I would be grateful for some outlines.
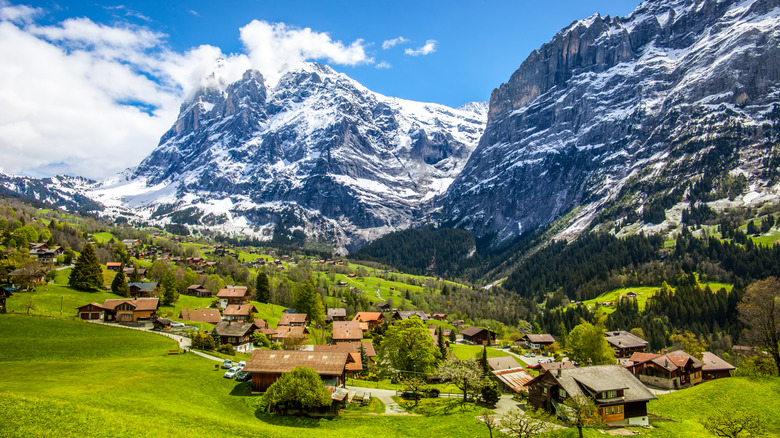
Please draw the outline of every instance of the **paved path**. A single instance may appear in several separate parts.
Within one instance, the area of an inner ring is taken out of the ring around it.
[[[370,393],[371,397],[377,398],[385,404],[385,411],[384,415],[412,415],[398,405],[392,397],[396,395],[396,391],[383,389],[358,387],[354,386],[346,386],[347,390],[354,394],[358,392]]]
[[[521,403],[513,399],[513,395],[502,395],[494,410],[495,414],[499,415],[499,416],[511,410],[512,408],[521,406]]]

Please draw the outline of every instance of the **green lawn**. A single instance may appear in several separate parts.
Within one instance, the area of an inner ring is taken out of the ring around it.
[[[473,345],[451,344],[450,348],[452,352],[458,359],[462,360],[474,358],[478,355],[481,356],[483,348],[482,346]],[[487,357],[499,357],[512,356],[508,353],[499,349],[487,348]]]
[[[27,313],[27,305],[32,302],[33,306],[28,313],[53,317],[75,318],[78,307],[94,302],[102,303],[107,299],[122,298],[108,291],[98,291],[88,292],[76,290],[69,287],[55,284],[49,284],[37,287],[35,291],[15,293],[7,302],[8,311],[14,313]],[[59,312],[62,307],[62,314]]]
[[[607,314],[615,311],[615,306],[620,297],[627,292],[632,291],[638,294],[637,299],[637,303],[640,310],[644,310],[647,300],[654,295],[660,290],[660,286],[653,287],[637,287],[619,288],[602,294],[594,299],[583,301],[583,304],[591,307],[597,303],[610,302],[614,304],[610,307],[602,307]],[[717,292],[720,289],[725,287],[728,292],[733,288],[733,284],[711,282],[701,283],[701,287],[703,288],[709,285],[713,292]]]
[[[335,420],[319,420],[279,417],[257,410],[260,397],[247,395],[244,384],[223,378],[221,371],[214,371],[214,362],[189,354],[168,356],[167,351],[177,346],[174,341],[159,335],[81,322],[3,314],[0,319],[0,366],[4,371],[0,394],[0,410],[4,413],[0,425],[0,437],[72,436],[95,437],[135,436],[146,437],[172,436],[205,437],[223,436],[250,437],[288,437],[298,435],[321,437],[366,436],[399,437],[415,436],[448,437],[471,437],[483,435],[486,431],[473,420],[473,412],[464,411],[445,416],[377,416],[377,406],[370,406],[365,413],[350,410]],[[34,369],[28,365],[34,360]]]
[[[100,243],[104,243],[109,241],[115,237],[110,233],[108,232],[101,232],[93,234],[93,238],[95,242]]]

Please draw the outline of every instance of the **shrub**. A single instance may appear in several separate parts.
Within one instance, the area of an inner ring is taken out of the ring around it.
[[[220,353],[233,356],[235,355],[235,351],[232,345],[230,344],[221,344],[217,351]]]

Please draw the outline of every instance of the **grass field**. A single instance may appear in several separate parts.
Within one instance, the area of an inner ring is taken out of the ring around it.
[[[615,311],[615,304],[623,294],[632,291],[638,294],[637,299],[637,303],[640,310],[644,310],[647,300],[658,292],[662,288],[658,287],[639,287],[619,288],[602,294],[594,299],[583,301],[583,304],[591,307],[597,303],[609,302],[613,302],[613,307],[605,307],[603,308],[606,313],[610,313]],[[725,287],[728,292],[733,288],[733,284],[711,282],[701,284],[702,288],[709,286],[714,293],[720,289]]]
[[[473,414],[465,412],[444,416],[376,416],[377,406],[370,406],[366,413],[346,411],[340,419],[328,420],[277,417],[257,410],[260,397],[247,395],[243,385],[222,377],[222,372],[214,371],[214,363],[194,355],[166,355],[176,345],[174,341],[158,335],[73,321],[3,314],[0,319],[0,366],[4,371],[0,400],[3,419],[0,423],[0,437],[78,436],[91,437],[137,436],[144,437],[177,436],[197,437],[232,436],[259,437],[287,437],[302,434],[315,437],[372,436],[380,435],[384,437],[426,436],[471,437],[482,435],[485,430],[474,422]],[[34,369],[28,365],[35,360]]]
[[[470,359],[482,354],[483,348],[482,346],[457,344],[451,344],[450,347],[453,354],[460,360]],[[501,350],[491,348],[487,348],[487,357],[500,357],[511,356],[510,354]]]

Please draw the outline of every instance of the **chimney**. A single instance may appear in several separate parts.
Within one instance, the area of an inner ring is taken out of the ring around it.
[[[559,367],[557,370],[557,376],[559,379],[562,375],[562,369]]]

